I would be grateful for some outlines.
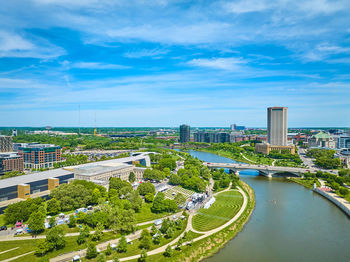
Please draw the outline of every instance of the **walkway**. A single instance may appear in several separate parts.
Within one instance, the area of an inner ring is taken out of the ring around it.
[[[244,154],[240,153],[241,156],[246,160],[252,163],[256,164],[256,162],[251,160],[247,158]]]
[[[242,214],[246,208],[248,203],[248,199],[244,191],[239,187],[238,186],[238,191],[242,194],[243,198],[243,203],[241,208],[237,214],[231,219],[223,225],[219,227],[209,231],[205,232],[200,232],[193,229],[192,224],[192,218],[193,214],[190,214],[188,221],[187,226],[184,232],[179,236],[168,244],[153,250],[147,252],[148,257],[149,256],[164,252],[168,245],[173,246],[178,242],[180,238],[182,238],[185,232],[191,231],[203,234],[203,235],[196,238],[191,241],[194,242],[198,241],[218,232],[227,227],[236,221]],[[125,261],[139,258],[140,254],[132,256],[118,259],[121,261]],[[229,186],[228,188],[213,195],[215,195],[232,189]],[[184,246],[187,243],[183,243]],[[107,261],[112,262],[112,260]]]

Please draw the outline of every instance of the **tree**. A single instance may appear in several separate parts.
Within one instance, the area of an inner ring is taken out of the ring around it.
[[[92,191],[91,202],[89,203],[93,204],[97,204],[99,201],[101,197],[101,193],[98,188],[96,188]]]
[[[172,174],[169,179],[169,184],[174,185],[179,185],[183,182],[182,181],[180,176],[176,174]]]
[[[138,262],[146,262],[147,257],[147,253],[145,249],[144,248],[141,252],[141,254],[139,258],[138,257]]]
[[[164,253],[164,256],[169,257],[171,257],[173,253],[173,251],[170,245],[168,245]]]
[[[61,226],[56,226],[49,230],[48,234],[46,236],[46,240],[49,244],[52,250],[53,249],[60,249],[64,248],[66,243],[64,230],[63,229]]]
[[[96,246],[93,242],[89,242],[87,248],[86,254],[86,258],[91,259],[91,258],[95,258],[98,254],[96,247]]]
[[[153,237],[153,243],[157,245],[160,244],[162,237],[160,234],[157,234],[157,235]]]
[[[166,238],[172,238],[174,235],[174,231],[172,227],[169,227],[166,232]]]
[[[45,215],[41,212],[39,210],[37,211],[32,213],[29,218],[28,222],[28,226],[31,230],[34,235],[44,230],[45,228],[45,224],[44,226],[45,220]]]
[[[152,236],[156,234],[158,231],[158,230],[154,224],[153,224],[151,228],[151,234]]]
[[[142,249],[149,249],[151,245],[151,237],[149,231],[147,229],[143,229],[142,234],[141,232],[140,243],[139,247]]]
[[[119,262],[120,261],[118,257],[116,256],[118,255],[114,255],[112,260],[114,261],[112,262]]]
[[[107,260],[106,259],[106,255],[102,253],[98,255],[97,258],[97,262],[106,262]]]
[[[145,195],[149,193],[153,194],[154,196],[155,192],[155,187],[152,183],[148,182],[147,183],[143,183],[138,186],[137,190],[139,193],[139,194],[144,196]]]
[[[95,231],[93,235],[92,234],[92,239],[93,241],[97,241],[100,240],[103,235],[103,232],[104,228],[102,224],[100,223],[98,223],[95,229]]]
[[[87,188],[80,184],[68,183],[70,184],[62,184],[58,187],[52,190],[50,196],[60,201],[62,210],[65,211],[76,209],[86,205],[90,202],[91,198],[91,194],[89,190]]]
[[[110,177],[109,186],[110,191],[112,189],[116,189],[118,191],[122,188],[126,186],[130,187],[131,189],[132,187],[132,186],[129,182],[122,180],[119,178],[112,177],[111,179]]]
[[[82,212],[78,212],[77,215],[77,222],[80,223],[84,223],[85,221],[86,213]]]
[[[84,228],[80,230],[80,233],[77,239],[77,243],[80,245],[84,243],[85,243],[88,238],[90,234],[89,229],[87,226],[84,226]]]
[[[174,170],[176,167],[176,161],[174,159],[170,158],[162,158],[161,160],[160,158],[159,165],[160,169],[163,170],[165,168],[169,168],[170,170]]]
[[[151,193],[147,193],[145,196],[145,201],[150,203],[151,202],[154,200],[154,195]]]
[[[75,227],[77,222],[77,220],[74,215],[70,215],[69,220],[68,226],[71,228]]]
[[[105,252],[106,255],[108,256],[112,254],[113,250],[113,247],[112,249],[110,242],[107,246],[107,248]]]
[[[129,177],[129,179],[128,179],[130,183],[136,182],[135,181],[135,176],[134,172],[130,172]]]
[[[44,239],[39,239],[37,243],[37,248],[36,246],[35,254],[41,256],[45,255],[46,253],[50,251],[50,246],[48,242]]]
[[[55,217],[50,217],[49,220],[49,225],[51,228],[55,226],[56,225],[56,221]]]
[[[152,212],[156,213],[160,213],[163,212],[164,208],[164,201],[165,197],[164,193],[160,192],[159,191],[154,200],[151,208]]]
[[[55,215],[59,213],[61,209],[61,206],[60,201],[56,200],[58,199],[53,198],[51,199],[46,202],[47,206],[47,211],[49,215]]]
[[[127,251],[127,242],[125,236],[122,236],[120,240],[119,239],[118,247],[118,251],[119,253],[123,253]]]

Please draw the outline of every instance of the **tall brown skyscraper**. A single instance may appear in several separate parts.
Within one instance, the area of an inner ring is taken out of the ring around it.
[[[269,144],[274,145],[287,146],[287,134],[288,130],[287,123],[287,114],[288,108],[286,107],[269,107],[267,110],[267,124],[268,142]]]

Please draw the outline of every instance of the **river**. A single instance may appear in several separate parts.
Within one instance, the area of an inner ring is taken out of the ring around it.
[[[248,171],[240,172],[240,178],[254,189],[256,198],[256,206],[254,212],[242,231],[233,239],[226,244],[220,251],[204,261],[209,262],[230,261],[269,262],[279,261],[288,262],[319,261],[350,262],[350,220],[342,211],[329,201],[314,192],[284,178],[269,178],[258,176],[257,171]],[[190,150],[190,154],[204,161],[209,162],[233,163],[233,160],[210,153],[201,152]]]

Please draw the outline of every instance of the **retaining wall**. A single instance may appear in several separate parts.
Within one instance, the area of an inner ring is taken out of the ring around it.
[[[314,188],[313,191],[318,193],[332,202],[336,205],[350,217],[350,209],[342,203],[336,198],[329,194],[323,191],[318,188]]]

